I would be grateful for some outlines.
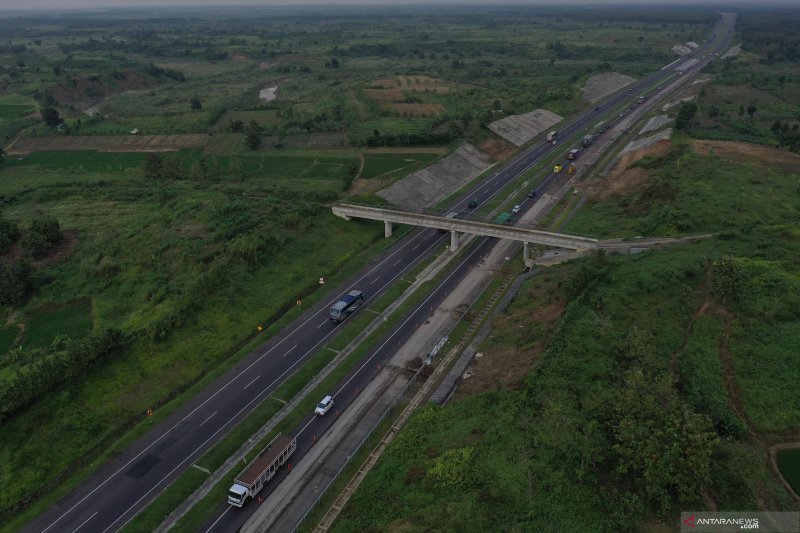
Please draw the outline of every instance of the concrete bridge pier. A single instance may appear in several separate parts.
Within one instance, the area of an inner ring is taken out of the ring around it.
[[[523,246],[523,261],[524,265],[528,268],[532,268],[534,265],[534,261],[530,253],[530,243],[524,241]]]
[[[450,249],[451,252],[455,252],[458,250],[459,242],[458,232],[454,230],[451,230]]]
[[[392,222],[390,221],[384,221],[385,227],[385,238],[388,238],[392,236]]]

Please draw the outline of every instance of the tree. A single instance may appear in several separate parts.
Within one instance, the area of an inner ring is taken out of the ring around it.
[[[261,129],[258,123],[254,119],[247,127],[245,133],[245,142],[247,146],[250,150],[256,150],[260,146],[261,142]]]
[[[13,305],[21,303],[28,294],[32,288],[31,273],[31,268],[30,263],[26,261],[16,262],[2,261],[0,264],[0,305]]]
[[[153,153],[148,153],[146,156],[144,166],[144,175],[145,179],[159,180],[163,178],[163,169],[162,158],[159,154]]]
[[[240,119],[236,119],[234,120],[230,120],[227,128],[226,128],[228,132],[233,133],[242,133],[244,130],[244,122]]]
[[[59,221],[55,218],[46,216],[39,218],[33,220],[30,225],[29,231],[33,233],[38,233],[44,236],[49,242],[54,243],[60,240],[62,237]]]
[[[62,239],[62,235],[58,220],[52,217],[41,217],[32,221],[27,234],[23,239],[21,243],[24,248],[29,251],[34,258],[40,258],[47,254],[56,243]]]
[[[183,162],[182,158],[174,153],[172,153],[165,156],[162,161],[163,167],[163,175],[168,179],[177,180],[183,179],[184,175]]]
[[[6,219],[0,215],[0,253],[6,253],[12,244],[19,238],[20,234],[18,227],[15,223]]]
[[[58,110],[53,107],[45,107],[42,111],[42,119],[44,123],[51,127],[56,127],[63,122],[63,120],[58,111]]]
[[[197,97],[195,96],[190,99],[190,105],[192,110],[201,110],[202,108],[202,104],[201,100]]]
[[[755,113],[757,112],[757,108],[756,106],[751,104],[747,108],[747,114],[752,118]]]
[[[619,480],[662,512],[668,512],[676,498],[682,503],[691,502],[705,487],[709,479],[712,455],[719,441],[708,417],[696,413],[679,398],[672,385],[671,377],[667,373],[650,378],[638,367],[626,373],[623,387],[614,407],[615,413],[612,427],[615,443],[612,447],[617,456],[617,472]]]
[[[692,102],[688,102],[681,105],[675,120],[676,129],[687,129],[691,125],[691,121],[697,111],[697,105]]]

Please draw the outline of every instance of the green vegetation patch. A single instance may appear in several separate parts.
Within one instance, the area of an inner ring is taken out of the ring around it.
[[[778,466],[783,476],[792,487],[796,494],[800,494],[800,448],[796,448],[779,451],[777,457]]]
[[[11,348],[18,336],[20,332],[19,328],[15,326],[8,326],[0,328],[0,354],[4,354]]]
[[[394,153],[388,154],[370,153],[364,154],[364,164],[360,178],[372,178],[387,174],[423,166],[438,157],[438,154],[426,153]]]
[[[28,115],[36,109],[31,105],[24,105],[0,103],[0,120],[6,120]]]
[[[10,168],[17,167],[36,166],[55,171],[91,172],[106,171],[121,171],[142,166],[146,154],[140,153],[102,152],[91,150],[79,151],[47,151],[35,152],[23,157],[9,159],[4,165]]]
[[[389,117],[376,120],[370,120],[357,123],[350,129],[350,135],[353,140],[359,142],[364,142],[371,137],[406,135],[418,135],[422,136],[431,132],[434,121],[430,119],[421,118],[417,119],[411,119]]]
[[[74,339],[79,339],[92,330],[93,324],[92,307],[89,299],[75,303],[50,309],[45,308],[31,312],[26,318],[26,327],[22,345],[26,348],[36,348],[47,347],[58,335],[64,335]]]

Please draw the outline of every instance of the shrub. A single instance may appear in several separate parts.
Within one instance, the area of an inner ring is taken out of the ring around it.
[[[62,238],[59,222],[54,217],[43,217],[32,221],[28,233],[22,241],[22,246],[29,251],[34,258],[38,258],[46,255],[51,248]]]
[[[0,215],[0,253],[5,253],[20,236],[19,230],[17,226],[14,222],[7,220]]]
[[[30,263],[26,261],[18,262],[9,262],[5,261],[0,263],[0,305],[14,305],[22,302],[32,289],[31,270]]]

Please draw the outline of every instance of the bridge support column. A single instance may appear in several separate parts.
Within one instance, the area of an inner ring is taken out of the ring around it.
[[[459,243],[459,239],[457,231],[453,230],[450,232],[451,234],[450,252],[456,252],[458,249]]]
[[[530,251],[530,244],[527,242],[523,242],[523,262],[526,267],[531,268],[534,266],[534,262],[531,256]]]
[[[388,238],[392,236],[392,222],[388,221],[384,221],[385,227],[385,237]]]

